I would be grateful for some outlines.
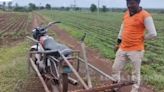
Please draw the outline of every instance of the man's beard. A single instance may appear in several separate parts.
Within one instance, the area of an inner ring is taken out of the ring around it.
[[[135,7],[133,8],[128,8],[130,12],[134,14],[138,12],[138,6],[137,8]]]
[[[140,8],[138,7],[134,7],[132,8],[128,8],[130,13],[130,16],[132,16],[137,13],[139,12]]]

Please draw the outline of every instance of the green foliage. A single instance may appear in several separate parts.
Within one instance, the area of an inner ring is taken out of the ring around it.
[[[8,46],[0,48],[0,77],[1,78],[0,81],[0,92],[14,92],[14,88],[15,88],[18,82],[18,81],[22,80],[21,81],[26,79],[27,75],[27,70],[26,59],[27,45],[28,47],[27,43],[23,43],[25,42],[21,43],[20,43],[13,47],[6,47]]]
[[[91,12],[93,12],[97,11],[97,6],[95,4],[91,4],[90,9]]]
[[[7,2],[3,2],[2,7],[3,11],[5,11],[6,3]]]
[[[104,5],[103,4],[102,11],[103,12],[107,12],[108,10],[108,8]]]
[[[81,10],[81,8],[79,7],[75,7],[75,11]]]
[[[163,74],[156,72],[153,68],[148,65],[143,65],[142,68],[142,73],[141,71],[142,75],[142,80],[146,83],[144,84],[154,85],[156,88],[156,92],[160,92],[158,91],[163,90],[164,80]]]
[[[44,6],[40,6],[39,9],[45,9],[45,7]]]
[[[26,9],[28,8],[18,6],[19,7],[15,7],[13,10],[13,11],[20,12],[28,12],[32,10]]]
[[[12,2],[10,0],[8,3],[8,8],[11,9],[12,9]]]
[[[51,9],[51,5],[50,4],[46,4],[45,8],[47,9]]]
[[[37,8],[35,4],[31,3],[29,3],[29,10],[36,10]]]

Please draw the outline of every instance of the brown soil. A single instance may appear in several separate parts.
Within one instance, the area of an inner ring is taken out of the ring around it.
[[[19,84],[19,87],[14,91],[19,92],[44,92],[43,86],[41,84],[39,79],[36,75],[32,74],[34,75],[30,75],[28,79],[21,84]],[[22,84],[23,84],[23,85],[22,86]]]
[[[26,31],[25,33],[25,29],[27,29],[28,25],[27,27],[28,21],[27,22],[28,18],[28,15],[20,15],[13,13],[2,13],[4,14],[0,15],[0,21],[1,19],[0,24],[0,47],[6,45],[10,45],[8,46],[16,45],[14,44],[21,41],[26,37],[24,36],[28,35]]]

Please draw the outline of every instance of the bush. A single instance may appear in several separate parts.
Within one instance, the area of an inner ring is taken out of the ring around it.
[[[97,6],[95,4],[91,4],[90,8],[91,12],[93,12],[97,11]]]

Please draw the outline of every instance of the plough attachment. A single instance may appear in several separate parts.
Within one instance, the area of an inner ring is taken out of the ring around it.
[[[107,74],[99,69],[88,62],[86,53],[85,44],[83,43],[85,36],[85,34],[81,42],[83,57],[84,58],[81,58],[79,52],[75,51],[72,51],[72,53],[70,57],[66,57],[61,51],[55,50],[48,50],[36,51],[38,50],[31,51],[30,49],[29,56],[29,66],[32,67],[38,76],[44,88],[45,92],[115,92],[114,89],[119,89],[124,86],[128,86],[134,84],[134,82],[127,82],[115,83],[113,84],[110,82],[108,82],[112,84],[105,84],[103,83],[105,82],[98,82],[103,84],[103,85],[95,85],[91,82],[93,82],[92,77],[94,76],[90,70],[94,71],[95,72],[103,77],[109,81],[116,81],[113,77]],[[81,88],[83,87],[83,89],[76,89],[71,91],[68,90],[68,83],[72,84],[77,87],[77,84],[81,84],[78,86]],[[79,70],[81,66],[80,65],[80,64],[84,64],[82,69],[84,74]],[[67,70],[67,69],[72,71],[69,74],[63,70]],[[43,62],[45,66],[44,67],[40,67],[39,64],[41,65],[42,63]],[[72,64],[71,62],[72,60],[75,61],[76,64]],[[28,38],[33,40],[33,41],[39,43],[33,39],[29,37]],[[38,60],[37,56],[40,55],[40,57]],[[74,75],[74,77],[70,76],[73,75]],[[86,82],[85,80],[84,78],[86,78]]]
[[[123,83],[109,84],[100,85],[96,87],[91,88],[87,90],[86,89],[82,89],[73,91],[68,91],[71,92],[114,92],[113,89],[116,88],[120,88],[124,86],[128,86],[134,84],[134,82],[123,82]]]

